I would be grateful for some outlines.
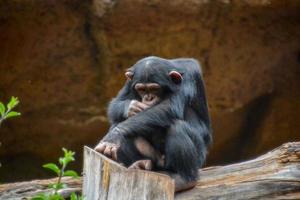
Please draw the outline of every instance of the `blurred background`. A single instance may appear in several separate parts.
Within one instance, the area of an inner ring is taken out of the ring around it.
[[[80,171],[82,166],[82,153],[83,145],[94,146],[106,134],[108,127],[106,112],[108,102],[114,97],[125,82],[124,71],[138,60],[146,56],[153,55],[167,58],[190,57],[198,59],[202,65],[214,133],[214,142],[208,157],[207,166],[222,165],[252,158],[268,151],[286,142],[300,140],[300,134],[300,1],[262,0],[121,0],[90,0],[86,1],[74,0],[0,0],[0,101],[7,102],[11,96],[18,96],[21,102],[16,110],[21,112],[23,116],[3,122],[0,128],[0,159],[2,166],[0,170],[0,182],[8,182],[41,178],[49,176],[41,167],[42,163],[53,162],[62,154],[61,149],[63,147],[76,151],[76,162],[73,167]]]

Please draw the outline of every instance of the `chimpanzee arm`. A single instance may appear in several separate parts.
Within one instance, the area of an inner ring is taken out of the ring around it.
[[[140,136],[145,137],[150,136],[154,133],[156,133],[161,130],[165,130],[169,128],[173,124],[175,120],[184,120],[184,115],[186,108],[186,98],[178,92],[178,93],[164,100],[158,104],[144,111],[139,113],[136,115],[131,117],[120,123],[115,127],[109,130],[108,134],[104,137],[102,141],[114,143],[119,143],[121,139],[125,136]]]
[[[118,98],[114,98],[109,105],[108,110],[108,115],[110,122],[111,123],[113,127],[117,125],[119,123],[125,120],[126,120],[127,116],[126,115],[129,105],[131,101],[132,100],[121,100],[117,97]]]
[[[180,106],[173,106],[172,99],[167,99],[156,105],[131,117],[120,123],[109,131],[109,133],[102,140],[105,141],[115,143],[119,141],[124,136],[145,136],[150,135],[156,132],[160,129],[167,128],[171,126],[175,119],[183,118],[183,112],[184,108]],[[178,105],[182,105],[179,101]]]
[[[126,83],[124,87],[121,89],[116,98],[113,99],[110,103],[108,109],[108,117],[111,124],[111,128],[115,127],[118,124],[123,121],[127,119],[127,114],[129,105],[131,101],[132,100],[137,98],[132,93],[130,89],[131,85],[130,83]]]

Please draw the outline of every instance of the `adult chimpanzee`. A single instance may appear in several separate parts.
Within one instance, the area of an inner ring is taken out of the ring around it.
[[[150,170],[158,171],[170,175],[175,181],[176,191],[183,190],[194,186],[198,175],[198,168],[202,166],[206,157],[207,147],[211,141],[210,122],[203,83],[200,72],[200,67],[197,61],[193,59],[179,59],[169,60],[156,57],[148,57],[139,61],[125,73],[128,80],[125,85],[116,97],[112,101],[109,106],[108,111],[111,127],[108,133],[95,148],[99,152],[121,163],[130,168]]]

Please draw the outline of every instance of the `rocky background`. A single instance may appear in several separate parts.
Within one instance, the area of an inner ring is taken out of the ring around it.
[[[81,170],[82,145],[94,146],[106,132],[108,127],[106,108],[109,101],[118,91],[125,82],[123,71],[144,56],[154,55],[167,58],[186,57],[195,57],[202,63],[214,133],[214,142],[209,155],[207,165],[219,165],[248,159],[274,148],[284,142],[300,140],[300,5],[300,1],[262,0],[118,0],[91,0],[87,1],[73,0],[0,0],[0,100],[6,102],[12,96],[18,96],[21,103],[16,109],[22,113],[21,117],[4,122],[0,130],[0,139],[2,143],[0,150],[0,158],[2,165],[0,169],[0,181],[5,182],[44,177],[50,175],[40,168],[43,163],[56,161],[57,157],[62,154],[61,148],[66,147],[77,152],[77,161],[73,167]]]

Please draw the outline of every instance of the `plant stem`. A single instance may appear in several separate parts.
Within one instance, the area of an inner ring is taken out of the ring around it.
[[[2,123],[4,120],[5,120],[7,115],[13,108],[11,108],[7,110],[0,119],[0,127]]]
[[[66,166],[63,165],[60,171],[60,172],[57,183],[56,182],[57,186],[61,183],[61,179],[62,177]],[[56,186],[54,193],[55,194],[57,194],[58,190],[58,189]]]

